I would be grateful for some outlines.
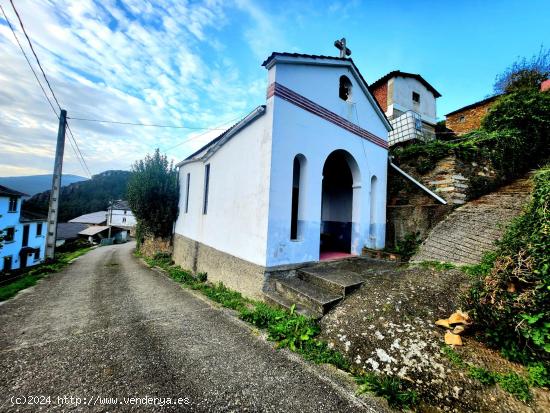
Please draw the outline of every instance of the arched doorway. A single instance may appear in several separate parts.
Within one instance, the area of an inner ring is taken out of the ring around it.
[[[359,210],[359,201],[358,190],[360,186],[360,177],[358,165],[353,157],[347,152],[343,150],[336,150],[327,157],[323,169],[321,212],[320,259],[336,258],[353,252],[354,240],[354,223],[358,222]]]

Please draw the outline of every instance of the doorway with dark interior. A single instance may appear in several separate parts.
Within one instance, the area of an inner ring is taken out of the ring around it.
[[[350,154],[342,150],[338,150],[331,153],[326,160],[323,169],[320,244],[320,260],[341,258],[351,256],[353,209],[354,178],[349,164]]]

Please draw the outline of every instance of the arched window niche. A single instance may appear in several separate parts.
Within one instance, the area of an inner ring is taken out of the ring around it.
[[[370,198],[370,224],[369,235],[370,241],[374,247],[376,243],[376,227],[377,205],[377,178],[374,174],[371,179]]]
[[[291,214],[290,239],[294,241],[298,241],[303,238],[304,224],[305,183],[306,159],[301,153],[295,156],[293,163],[293,170],[291,202]]]
[[[352,93],[352,84],[350,80],[347,76],[343,75],[341,75],[339,81],[339,98],[345,101],[351,101]]]

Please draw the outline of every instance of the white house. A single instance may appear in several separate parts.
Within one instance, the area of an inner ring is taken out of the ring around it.
[[[260,297],[266,274],[275,269],[330,258],[360,254],[363,247],[383,249],[385,240],[386,185],[388,162],[388,132],[391,126],[351,58],[282,53],[273,53],[262,65],[267,69],[268,81],[266,102],[210,143],[178,164],[181,193],[174,238],[174,261],[185,268],[207,273],[210,280],[219,281],[248,295]]]
[[[0,271],[6,271],[19,269],[38,264],[44,260],[45,256],[45,237],[47,228],[45,218],[28,212],[21,212],[21,197],[27,195],[0,185],[0,229],[4,238],[0,250]]]
[[[390,146],[397,143],[415,139],[425,141],[435,139],[435,126],[437,122],[436,101],[441,95],[435,88],[420,75],[395,70],[387,74],[370,85],[370,89],[387,116],[393,128],[389,135],[389,142]]]
[[[119,200],[110,203],[107,213],[107,226],[115,226],[132,228],[136,226],[136,220],[127,201]]]

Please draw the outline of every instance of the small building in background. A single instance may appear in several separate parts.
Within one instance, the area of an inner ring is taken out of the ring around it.
[[[121,200],[118,200],[111,202],[107,212],[107,225],[122,227],[133,229],[136,225],[136,220],[127,201]]]
[[[71,223],[79,223],[89,225],[106,225],[107,221],[107,211],[98,211],[96,212],[88,213],[72,219],[67,222]]]
[[[78,234],[80,238],[85,239],[92,244],[110,245],[114,243],[117,244],[126,242],[128,239],[128,230],[114,226],[98,225],[94,225],[86,228],[79,232]]]
[[[20,192],[0,185],[0,229],[2,237],[0,252],[0,271],[5,272],[24,268],[35,265],[42,262],[45,258],[46,230],[47,232],[46,217],[31,212],[21,211],[21,198],[28,195]]]
[[[79,237],[79,233],[88,227],[88,225],[83,223],[77,223],[70,222],[66,223],[58,223],[57,227],[56,244],[56,248],[70,242],[76,241]]]
[[[482,120],[500,95],[496,95],[471,104],[446,114],[446,127],[457,135],[463,135],[479,128],[481,125]]]
[[[442,95],[419,74],[406,73],[396,70],[387,74],[370,85],[369,89],[374,96],[391,123],[394,131],[390,131],[388,141],[390,146],[403,142],[412,141],[429,141],[435,139],[435,127],[437,122],[436,99]]]

